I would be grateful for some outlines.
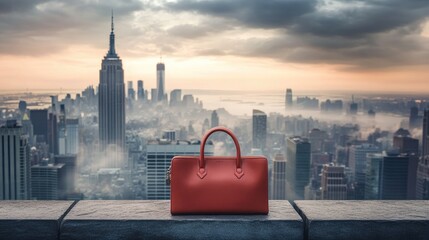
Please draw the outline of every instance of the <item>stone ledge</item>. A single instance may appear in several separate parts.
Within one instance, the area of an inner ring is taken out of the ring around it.
[[[305,222],[305,239],[363,239],[367,240],[376,239],[428,239],[429,233],[429,201],[295,201],[295,207],[303,218]]]
[[[287,201],[270,201],[270,214],[266,216],[262,215],[204,215],[182,216],[171,216],[169,209],[169,201],[80,201],[65,218],[61,227],[61,239],[303,239],[303,233],[304,226],[301,218]]]
[[[270,214],[266,216],[260,215],[207,215],[171,216],[169,210],[169,201],[103,201],[80,201],[76,205],[71,201],[0,201],[0,239],[160,239],[341,239],[428,239],[429,233],[429,201],[296,201],[293,209],[288,201],[270,201]]]
[[[72,205],[74,201],[0,201],[0,239],[36,239],[46,240],[53,239],[58,239],[60,223],[66,212]]]

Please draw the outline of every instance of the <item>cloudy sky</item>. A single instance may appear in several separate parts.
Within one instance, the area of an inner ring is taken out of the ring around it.
[[[161,56],[166,65],[166,85],[168,90],[176,88],[190,89],[263,90],[283,90],[290,87],[298,91],[313,90],[339,90],[413,92],[427,92],[429,88],[429,0],[222,0],[214,1],[180,0],[176,1],[102,0],[47,1],[43,0],[0,0],[0,79],[1,89],[81,89],[88,85],[97,85],[101,59],[107,53],[111,8],[115,16],[116,49],[123,61],[126,81],[144,80],[146,89],[155,87],[155,66]]]

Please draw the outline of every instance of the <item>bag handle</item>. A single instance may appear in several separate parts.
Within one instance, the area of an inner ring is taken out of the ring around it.
[[[231,130],[227,128],[223,127],[217,127],[210,129],[203,137],[200,147],[199,169],[199,171],[197,174],[202,180],[207,174],[205,167],[204,148],[209,136],[215,132],[224,132],[230,136],[234,142],[236,149],[236,167],[235,174],[238,179],[240,179],[244,174],[243,170],[242,169],[242,162],[239,143],[237,139]]]

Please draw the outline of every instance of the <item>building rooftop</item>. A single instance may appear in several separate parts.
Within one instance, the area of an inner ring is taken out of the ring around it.
[[[65,164],[64,163],[54,164],[50,163],[46,165],[40,164],[34,165],[30,167],[33,168],[43,168],[41,169],[45,168],[54,169],[59,169],[63,167],[64,167]]]
[[[253,109],[253,116],[266,116],[265,112],[262,111],[257,109]]]
[[[148,140],[148,145],[200,145],[202,141],[198,140],[177,140],[159,139],[151,139],[153,140]],[[205,144],[209,145],[213,145],[213,142],[210,140]]]
[[[289,137],[288,139],[296,143],[308,143],[308,139],[307,138],[303,138],[299,136],[292,136],[294,137]]]

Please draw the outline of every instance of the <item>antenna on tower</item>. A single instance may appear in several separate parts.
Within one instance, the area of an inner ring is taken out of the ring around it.
[[[114,29],[114,21],[113,8],[111,11],[111,30],[113,33]]]

